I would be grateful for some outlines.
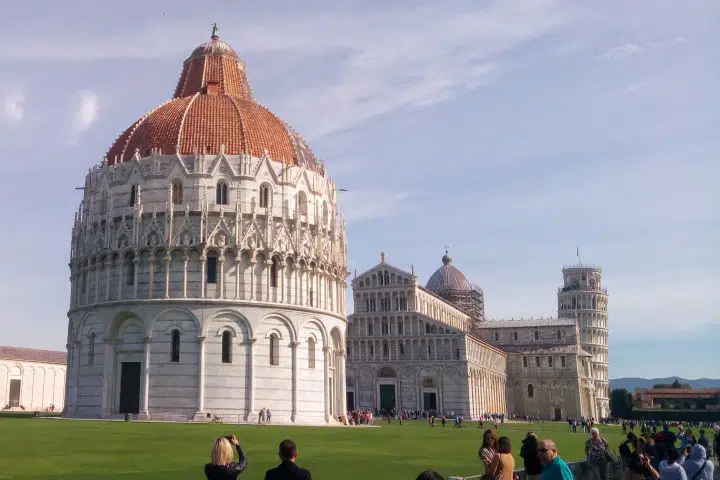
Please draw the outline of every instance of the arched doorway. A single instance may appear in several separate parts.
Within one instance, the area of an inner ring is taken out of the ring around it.
[[[437,380],[432,377],[426,377],[421,380],[422,398],[423,403],[422,407],[424,411],[432,410],[436,411],[438,407],[437,400],[438,393],[437,390]]]
[[[378,410],[382,412],[392,410],[398,408],[397,401],[397,374],[391,367],[382,367],[377,374],[377,396],[378,400],[377,405]]]

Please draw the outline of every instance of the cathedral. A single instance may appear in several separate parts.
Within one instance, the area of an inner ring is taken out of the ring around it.
[[[193,50],[182,65],[173,95],[133,122],[112,144],[103,161],[86,174],[83,198],[74,220],[70,263],[71,292],[67,341],[67,379],[63,412],[68,417],[111,418],[129,415],[139,418],[236,422],[253,420],[262,408],[270,410],[274,420],[300,423],[327,424],[346,410],[345,363],[347,250],[346,227],[337,207],[337,189],[323,164],[294,130],[254,99],[245,63],[214,29],[210,39]]]
[[[609,415],[607,293],[601,284],[601,268],[577,264],[563,268],[564,283],[557,291],[558,318],[486,321],[483,290],[469,282],[455,266],[446,251],[440,267],[423,287],[415,274],[390,265],[382,253],[380,263],[352,280],[354,312],[349,318],[347,334],[347,403],[350,408],[378,410],[433,410],[441,414],[458,414],[475,419],[486,414],[503,414],[513,416],[533,416],[545,420],[563,420],[567,418],[597,418]]]

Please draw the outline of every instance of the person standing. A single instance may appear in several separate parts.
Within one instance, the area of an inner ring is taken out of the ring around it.
[[[489,473],[489,468],[497,451],[497,440],[494,431],[490,429],[486,429],[483,435],[483,443],[478,453],[484,467],[483,475]]]
[[[586,441],[585,450],[586,458],[590,468],[591,478],[594,480],[608,480],[609,474],[608,447],[608,443],[605,439],[601,437],[598,429],[593,426],[590,430],[591,437]]]
[[[301,468],[296,465],[296,461],[298,454],[297,446],[292,440],[286,439],[281,442],[279,446],[278,453],[282,463],[276,467],[266,471],[264,479],[267,480],[312,480],[311,474],[309,470]]]
[[[695,480],[713,480],[714,470],[714,466],[712,462],[707,459],[707,455],[704,447],[696,443],[692,448],[690,455],[686,459],[682,466],[684,469],[688,479]]]
[[[498,450],[492,461],[488,470],[489,476],[495,480],[513,480],[513,474],[515,467],[515,462],[512,453],[510,438],[503,436],[498,439],[497,446]]]
[[[542,465],[538,456],[538,444],[536,436],[534,432],[528,432],[527,437],[523,440],[521,448],[520,455],[524,460],[524,464],[526,475],[529,480],[538,480],[543,469]]]
[[[540,442],[538,446],[538,456],[543,467],[541,475],[541,480],[574,480],[573,474],[565,461],[560,457],[556,446],[553,440],[549,439],[545,439]]]

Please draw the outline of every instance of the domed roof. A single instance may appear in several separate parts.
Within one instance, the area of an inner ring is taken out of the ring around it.
[[[463,273],[451,265],[452,259],[448,255],[447,250],[442,258],[443,266],[434,272],[426,284],[426,289],[436,292],[449,291],[470,291],[474,289]]]
[[[246,66],[230,46],[219,40],[215,27],[210,41],[196,48],[184,63],[173,99],[156,107],[131,125],[121,134],[110,148],[106,156],[109,166],[132,160],[137,150],[143,156],[158,148],[161,154],[218,154],[223,149],[224,153],[232,155],[245,154],[258,157],[267,152],[271,159],[290,165],[303,166],[314,171],[323,172],[324,168],[301,137],[270,111],[254,100],[246,74]]]

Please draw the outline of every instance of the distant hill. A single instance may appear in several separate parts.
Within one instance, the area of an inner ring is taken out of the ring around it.
[[[720,387],[720,379],[703,378],[692,380],[685,379],[681,377],[672,377],[648,379],[641,378],[625,377],[627,378],[610,379],[610,389],[625,389],[632,393],[635,388],[650,388],[657,384],[672,384],[676,379],[682,384],[688,384],[693,388],[705,388]]]

